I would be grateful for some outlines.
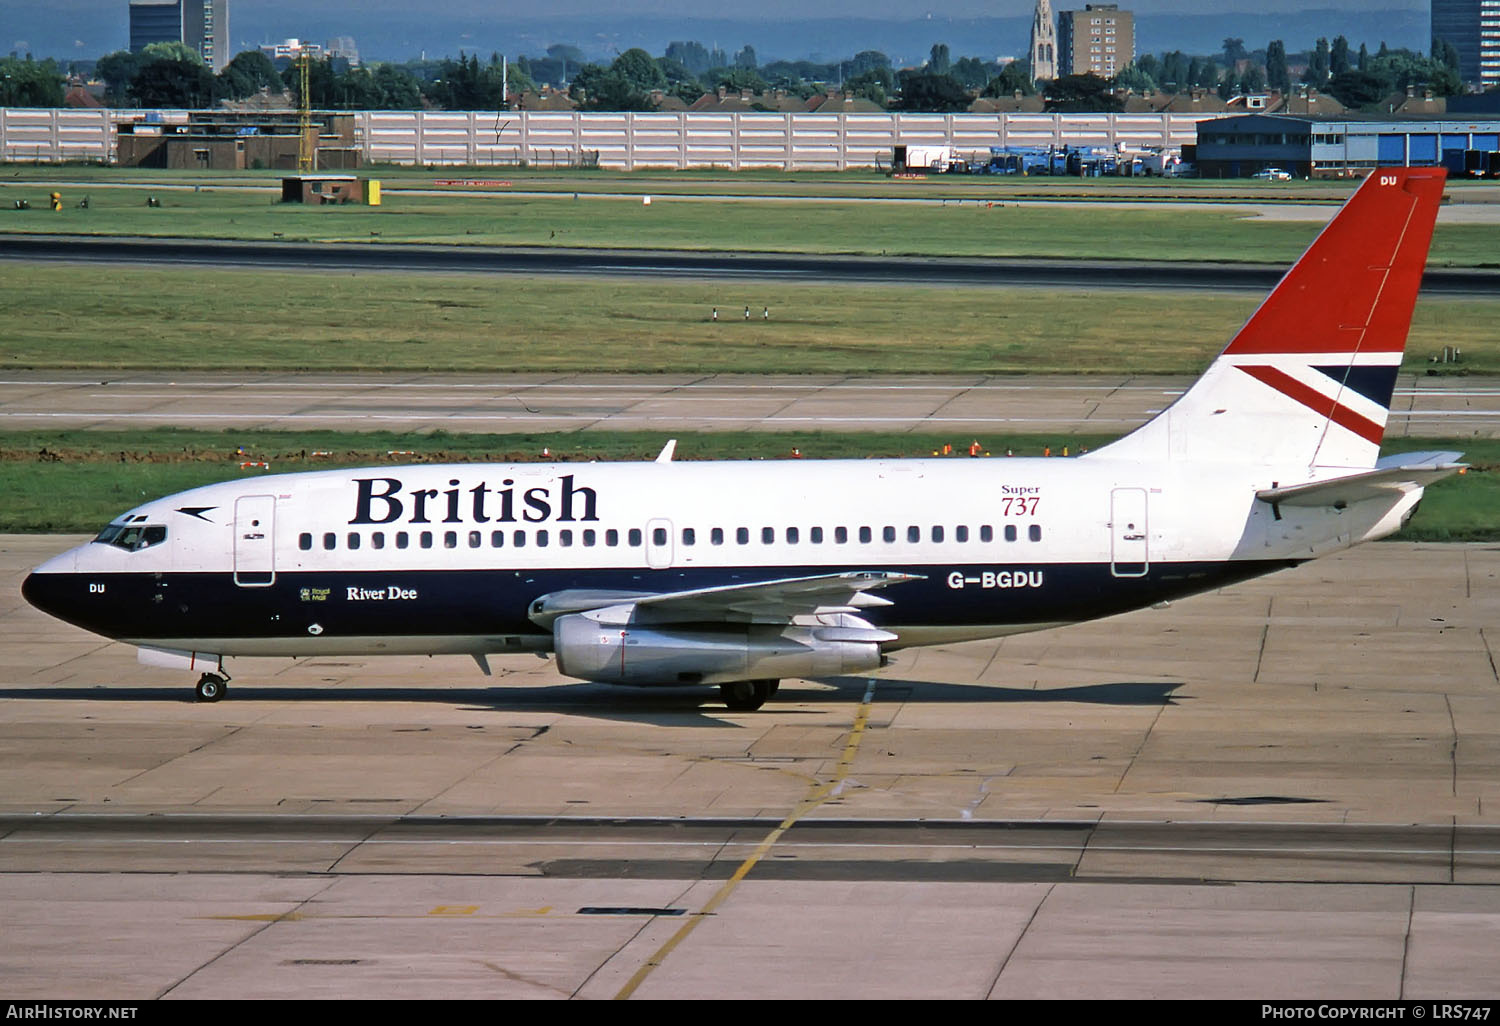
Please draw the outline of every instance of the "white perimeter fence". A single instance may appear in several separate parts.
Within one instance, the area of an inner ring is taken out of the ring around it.
[[[800,114],[764,113],[400,112],[356,111],[356,141],[365,161],[406,165],[566,165],[596,153],[599,166],[625,170],[650,167],[780,168],[786,170],[869,168],[888,165],[894,145],[949,146],[962,153],[983,152],[994,146],[1108,146],[1175,147],[1196,142],[1197,114]],[[0,158],[7,162],[113,161],[115,122],[150,117],[166,122],[186,122],[188,112],[0,108]]]

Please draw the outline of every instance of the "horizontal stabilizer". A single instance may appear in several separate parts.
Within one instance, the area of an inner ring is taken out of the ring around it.
[[[1259,490],[1255,496],[1262,501],[1278,505],[1342,508],[1361,501],[1390,497],[1392,493],[1425,486],[1450,475],[1464,472],[1468,465],[1456,462],[1463,454],[1455,452],[1423,452],[1395,455],[1381,459],[1375,469],[1338,478]]]

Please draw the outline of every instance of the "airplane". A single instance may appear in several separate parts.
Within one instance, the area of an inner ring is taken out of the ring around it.
[[[1078,457],[677,462],[670,442],[654,462],[387,466],[265,476],[200,487],[138,506],[114,519],[93,540],[40,564],[22,585],[25,599],[55,617],[136,646],[144,664],[202,672],[194,692],[205,703],[226,695],[226,657],[466,653],[487,675],[492,654],[552,653],[563,676],[631,687],[717,685],[731,711],[758,710],[785,677],[812,679],[877,670],[899,649],[1034,631],[1156,605],[1272,572],[1397,531],[1414,512],[1427,484],[1465,469],[1456,452],[1378,455],[1445,180],[1443,169],[1394,167],[1373,170],[1195,384],[1160,414],[1121,439]]]

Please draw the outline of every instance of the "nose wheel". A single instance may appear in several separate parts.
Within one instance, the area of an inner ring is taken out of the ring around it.
[[[776,694],[780,681],[775,678],[749,681],[739,681],[720,685],[725,704],[732,711],[753,711],[759,709],[768,699]]]
[[[223,698],[226,691],[228,681],[227,677],[216,673],[204,673],[199,679],[195,687],[195,694],[198,702],[216,702]]]

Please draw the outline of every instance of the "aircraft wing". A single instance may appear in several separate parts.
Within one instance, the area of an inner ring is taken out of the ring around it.
[[[1281,505],[1316,507],[1330,506],[1341,509],[1351,504],[1364,500],[1389,497],[1392,491],[1400,491],[1412,486],[1424,486],[1448,476],[1466,471],[1468,466],[1457,461],[1463,454],[1456,452],[1422,452],[1389,456],[1381,459],[1374,469],[1338,478],[1259,490],[1255,496],[1265,502]]]
[[[919,575],[876,571],[853,571],[661,593],[568,590],[551,593],[532,602],[529,618],[543,627],[566,613],[599,611],[607,622],[787,622],[798,616],[852,612],[893,603],[868,592],[894,584],[922,579]]]

